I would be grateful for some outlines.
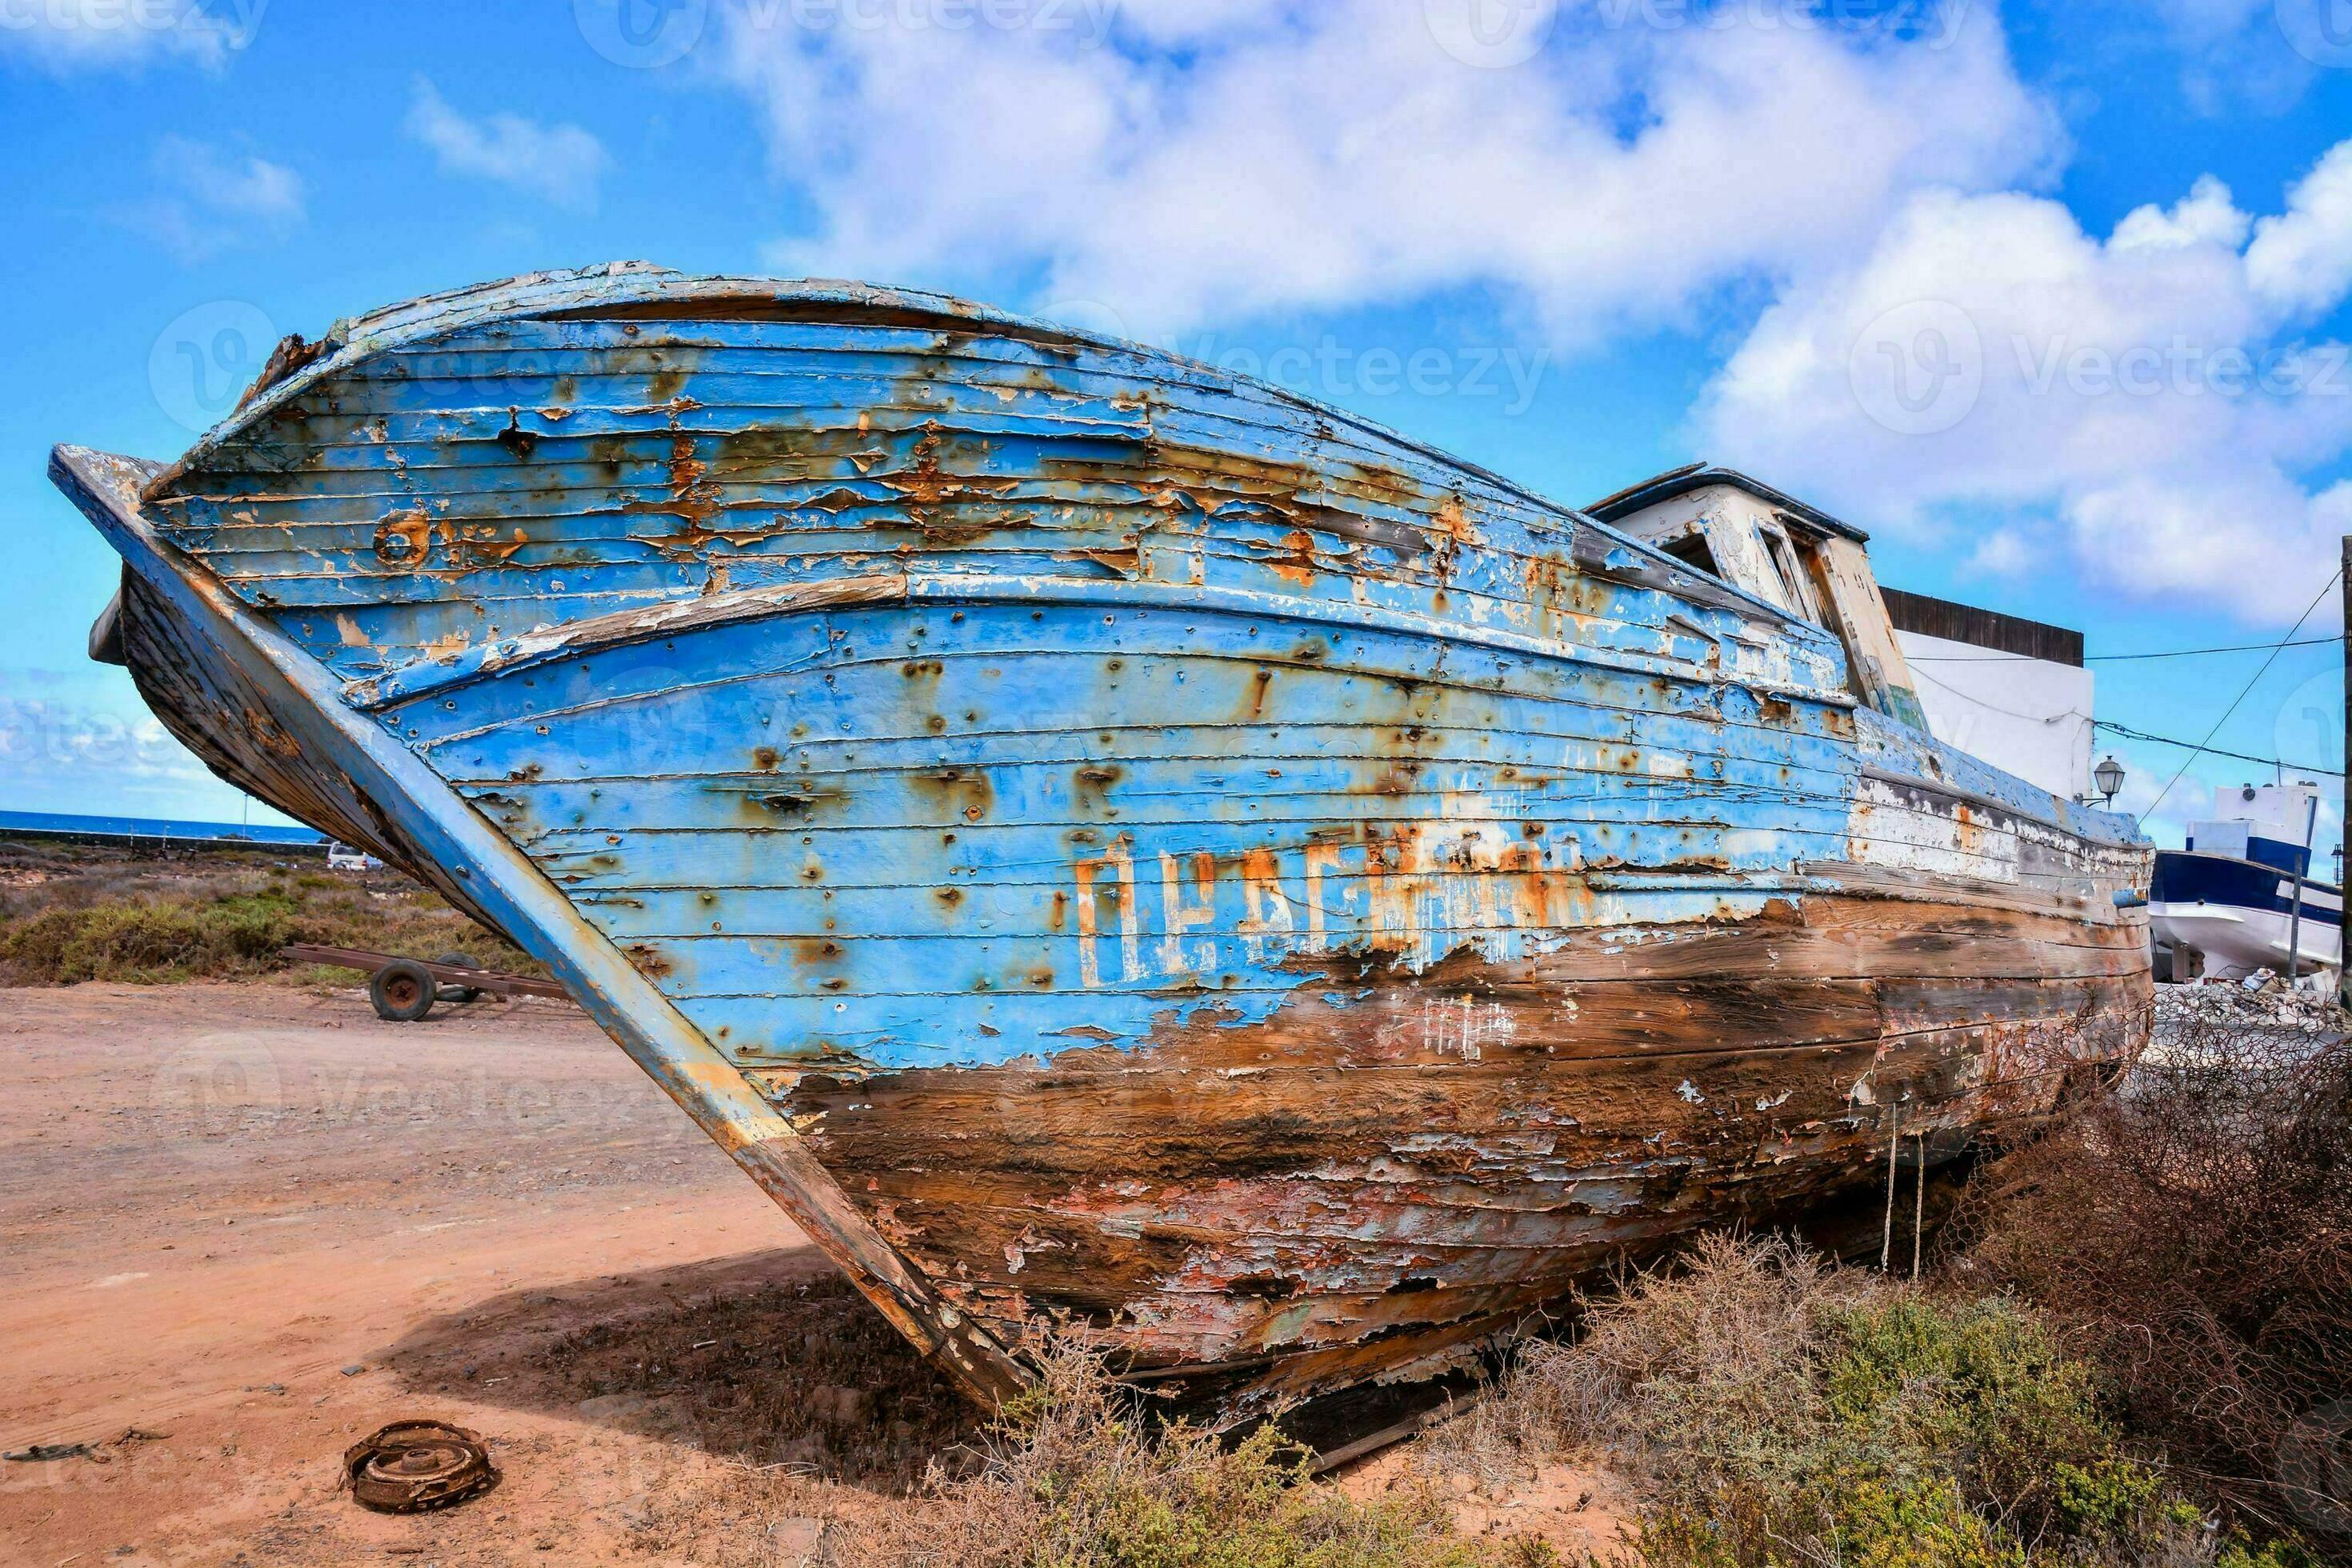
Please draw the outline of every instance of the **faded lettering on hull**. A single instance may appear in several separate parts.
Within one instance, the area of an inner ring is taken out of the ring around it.
[[[1490,950],[1500,933],[1538,932],[1576,923],[1567,892],[1582,868],[1573,834],[1561,834],[1549,848],[1518,838],[1507,815],[1492,815],[1475,827],[1452,828],[1449,810],[1430,827],[1398,827],[1361,844],[1321,843],[1247,849],[1234,861],[1212,850],[1159,854],[1158,924],[1148,923],[1138,894],[1132,855],[1120,846],[1073,864],[1074,898],[1079,912],[1079,968],[1087,990],[1124,983],[1174,983],[1214,973],[1216,946],[1187,942],[1191,932],[1230,929],[1253,962],[1276,963],[1287,957],[1357,950],[1405,956],[1423,967],[1462,946]]]

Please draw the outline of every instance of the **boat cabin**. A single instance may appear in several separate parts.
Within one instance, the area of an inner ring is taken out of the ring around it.
[[[1586,513],[1701,571],[1838,637],[1845,650],[1853,696],[1867,706],[1924,732],[1928,729],[1906,661],[1868,560],[1866,533],[1735,470],[1694,463],[1585,507]]]
[[[2289,784],[2221,786],[2215,791],[2210,817],[2190,822],[2186,834],[2186,851],[2224,857],[2266,865],[2292,876],[2310,878],[2310,847],[2319,805],[2319,791],[2313,783],[2305,781]]]

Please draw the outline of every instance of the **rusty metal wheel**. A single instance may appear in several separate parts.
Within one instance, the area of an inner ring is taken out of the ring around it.
[[[477,1001],[482,993],[476,987],[460,984],[448,984],[440,986],[436,994],[440,1000],[456,1004],[467,1004]],[[458,952],[451,952],[438,956],[433,961],[436,965],[466,969],[477,969],[483,967],[467,954]]]
[[[428,1015],[436,998],[436,985],[430,973],[415,961],[395,960],[375,972],[370,982],[370,999],[378,1016],[387,1021],[406,1023],[421,1020]]]
[[[396,1422],[351,1447],[344,1456],[344,1475],[357,1502],[372,1510],[392,1513],[418,1512],[452,1506],[490,1489],[501,1478],[479,1439],[470,1431],[434,1420]]]

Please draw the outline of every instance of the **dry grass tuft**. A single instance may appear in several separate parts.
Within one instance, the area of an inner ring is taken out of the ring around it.
[[[1548,1459],[1581,1452],[1602,1452],[1625,1468],[1651,1468],[1652,1462],[1738,1464],[1759,1455],[1769,1463],[1789,1420],[1791,1373],[1821,1342],[1820,1310],[1848,1286],[1809,1255],[1781,1242],[1704,1236],[1685,1266],[1631,1277],[1615,1293],[1580,1301],[1580,1336],[1572,1346],[1538,1340],[1520,1347],[1499,1394],[1432,1432],[1422,1443],[1426,1464],[1445,1474],[1471,1476],[1494,1495]]]
[[[102,981],[150,984],[265,978],[352,984],[349,972],[290,966],[279,956],[284,945],[299,941],[427,958],[459,950],[491,967],[527,973],[543,973],[534,962],[407,879],[386,871],[363,878],[330,875],[315,861],[274,859],[263,851],[215,850],[179,858],[131,858],[118,851],[35,841],[0,840],[0,985],[37,985]]]
[[[1417,1486],[1366,1502],[1307,1477],[1307,1457],[1267,1426],[1230,1447],[1204,1431],[1179,1425],[1155,1432],[1129,1394],[1109,1382],[1095,1360],[1073,1350],[1049,1357],[1041,1384],[987,1444],[980,1473],[959,1480],[934,1470],[924,1505],[828,1534],[824,1561],[840,1568],[1470,1568],[1486,1559],[1454,1534],[1451,1509],[1430,1487]]]

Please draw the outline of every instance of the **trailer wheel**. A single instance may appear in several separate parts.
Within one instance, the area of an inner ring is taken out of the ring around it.
[[[387,1021],[405,1023],[422,1020],[429,1014],[436,997],[436,983],[428,971],[415,962],[400,958],[374,972],[369,985],[370,998],[378,1016]]]
[[[443,984],[437,991],[438,999],[455,1004],[469,1004],[478,1000],[481,994],[478,987],[463,984]],[[437,956],[434,961],[436,965],[471,970],[482,967],[469,955],[457,951]]]

